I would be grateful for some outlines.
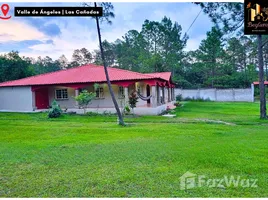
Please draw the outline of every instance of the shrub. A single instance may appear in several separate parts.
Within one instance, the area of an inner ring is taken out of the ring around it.
[[[187,101],[192,101],[193,99],[194,98],[187,97],[182,100]]]
[[[91,112],[87,112],[86,115],[89,116],[111,116],[116,115],[108,111],[104,111],[103,113]]]
[[[187,97],[182,100],[187,101],[192,101],[199,102],[203,102],[212,101],[208,98],[204,99],[205,98],[196,98],[192,97],[194,98],[188,97]]]
[[[178,94],[176,97],[176,101],[182,101],[183,97],[182,99],[182,94]]]
[[[55,99],[52,104],[52,106],[50,110],[49,109],[48,117],[51,118],[57,118],[61,116],[62,112],[62,111],[60,107],[56,101]]]
[[[137,95],[135,91],[133,91],[129,96],[129,105],[132,109],[134,112],[134,108],[135,108],[138,101],[138,99]]]
[[[91,116],[99,116],[100,114],[96,112],[87,112],[86,115]]]
[[[129,106],[127,104],[124,108],[124,112],[125,114],[129,114],[131,110]]]
[[[106,111],[106,110],[101,114],[104,116],[111,116],[116,115],[114,114],[109,111]]]
[[[181,106],[180,102],[178,101],[174,103],[174,106],[178,107]]]
[[[169,109],[168,114],[176,114],[176,111],[174,110],[170,110]]]
[[[89,103],[95,98],[95,93],[89,92],[87,90],[83,90],[76,98],[75,96],[75,100],[78,102],[79,106],[83,108],[84,110],[84,114],[86,114],[86,108]]]

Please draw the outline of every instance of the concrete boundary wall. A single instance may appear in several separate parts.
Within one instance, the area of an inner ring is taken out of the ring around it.
[[[216,88],[208,89],[180,89],[176,88],[175,90],[175,94],[176,96],[180,94],[181,94],[183,98],[191,98],[198,99],[200,98],[205,99],[209,99],[212,101],[231,102],[236,102],[234,101],[241,102],[254,102],[254,90],[253,88],[241,89],[214,89]]]

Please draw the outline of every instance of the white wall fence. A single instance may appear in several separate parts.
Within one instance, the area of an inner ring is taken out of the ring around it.
[[[254,88],[252,87],[253,88],[243,89],[214,89],[216,88],[208,89],[180,89],[176,88],[175,90],[175,94],[176,96],[180,94],[181,94],[183,98],[187,98],[202,99],[209,99],[212,101],[232,102],[254,102]]]

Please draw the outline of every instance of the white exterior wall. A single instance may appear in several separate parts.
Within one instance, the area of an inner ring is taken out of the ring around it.
[[[75,94],[75,89],[66,87],[56,86],[52,86],[54,87],[49,87],[48,91],[49,99],[49,105],[51,106],[53,101],[56,100],[58,104],[59,104],[62,109],[67,108],[74,108],[76,103],[75,98],[74,100]],[[61,100],[57,100],[55,94],[55,90],[57,89],[67,89],[68,91],[68,99]]]
[[[58,104],[59,104],[61,108],[75,108],[77,107],[75,99],[74,100],[75,94],[75,89],[66,87],[57,86],[53,87],[49,87],[49,104],[50,106],[55,98],[55,90],[58,89],[68,89],[68,99],[60,100],[56,100]],[[104,98],[97,98],[93,100],[92,101],[88,106],[88,108],[113,108],[114,106],[109,90],[108,85],[106,84],[101,84],[98,86],[103,87],[104,91]],[[120,107],[123,108],[128,103],[125,98],[119,98],[119,86],[117,85],[112,85],[112,88],[114,92],[117,101]],[[146,97],[146,84],[142,83],[136,83],[136,89],[138,85],[139,86],[141,87],[141,94]],[[142,101],[144,100],[139,99],[137,103],[137,106],[145,106],[147,105],[147,101]],[[86,89],[90,92],[94,92],[94,87],[93,85],[85,88]],[[135,85],[131,85],[128,89],[129,94],[135,87]]]
[[[254,100],[254,93],[252,88],[244,89],[217,89],[212,89],[175,89],[175,96],[181,94],[183,98],[187,98],[188,97],[197,99],[198,98],[206,99],[208,98],[213,101],[221,101],[226,102],[230,101],[247,102],[253,102]]]
[[[104,91],[104,98],[100,98],[100,99],[97,98],[93,100],[92,101],[88,106],[90,108],[99,108],[103,107],[106,108],[110,108],[114,106],[109,90],[108,85],[106,84],[101,84],[98,86],[103,87]],[[119,86],[115,85],[112,85],[112,88],[114,92],[116,98],[119,105],[119,106],[123,106],[125,100],[123,97],[122,99],[118,98],[119,90]],[[93,85],[86,88],[89,92],[94,92],[94,87]]]
[[[71,88],[58,86],[54,86],[49,88],[49,104],[51,105],[53,101],[55,98],[55,90],[58,89],[67,89],[68,91],[68,99],[61,100],[57,100],[56,98],[57,103],[59,104],[61,108],[75,108],[77,107],[75,99],[75,89]],[[113,103],[109,91],[107,84],[102,84],[99,86],[104,88],[104,98],[99,99],[95,99],[87,106],[91,108],[107,107],[105,108],[113,107]],[[114,85],[112,85],[113,90],[114,90],[115,95],[119,100],[118,95],[118,86]],[[86,89],[90,92],[95,92],[94,90],[94,86],[89,86],[84,89]]]
[[[15,112],[19,111],[22,112],[29,112],[33,111],[33,104],[34,106],[33,99],[33,91],[32,93],[31,88],[30,86],[28,87],[0,87],[0,111],[8,111]]]

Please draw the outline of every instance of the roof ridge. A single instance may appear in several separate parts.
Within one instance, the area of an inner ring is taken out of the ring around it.
[[[110,69],[123,71],[127,72],[125,71],[132,73],[133,73],[144,76],[148,76],[148,78],[155,78],[152,76],[148,75],[145,73],[141,73],[133,71],[122,69],[118,68],[108,67]]]

